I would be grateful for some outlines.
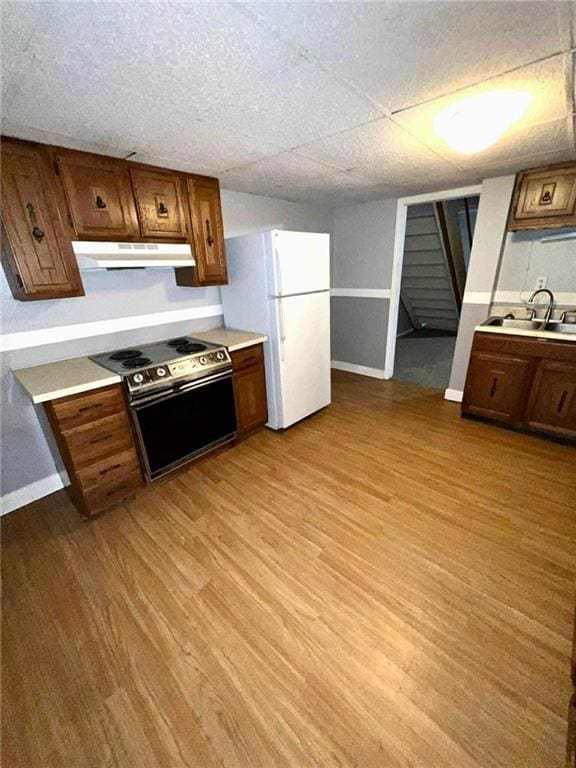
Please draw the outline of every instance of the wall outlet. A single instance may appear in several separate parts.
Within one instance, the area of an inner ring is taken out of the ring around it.
[[[546,288],[547,282],[547,276],[540,276],[536,277],[535,290]]]

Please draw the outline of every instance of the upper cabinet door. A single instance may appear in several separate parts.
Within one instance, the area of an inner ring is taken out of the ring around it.
[[[144,170],[132,168],[130,172],[136,203],[141,237],[153,239],[188,240],[188,234],[183,196],[185,192],[183,178],[178,175],[152,169]]]
[[[58,152],[55,157],[56,166],[61,177],[72,217],[75,232],[78,239],[130,240],[139,236],[138,224],[128,169],[125,165],[112,159],[75,152]]]
[[[509,220],[508,229],[513,230],[571,227],[576,226],[576,163],[566,163],[560,165],[550,166],[522,172],[518,175]]]
[[[188,177],[188,188],[195,250],[196,268],[196,279],[198,285],[219,285],[228,283],[219,185],[217,180],[204,177]]]
[[[3,247],[2,262],[13,295],[19,300],[33,300],[83,296],[83,289],[74,253],[59,211],[55,180],[43,150],[35,146],[3,141],[1,177],[3,190],[2,199]]]

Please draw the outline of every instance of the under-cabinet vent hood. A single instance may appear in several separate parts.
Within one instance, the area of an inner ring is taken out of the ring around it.
[[[153,268],[187,267],[196,266],[190,244],[127,243],[86,241],[72,241],[73,248],[80,270],[101,269]]]

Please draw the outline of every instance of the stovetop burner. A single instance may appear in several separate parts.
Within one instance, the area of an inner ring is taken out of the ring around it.
[[[175,350],[178,354],[183,355],[192,354],[203,351],[207,349],[206,345],[187,341],[175,347]]]
[[[134,369],[144,367],[151,364],[152,360],[149,358],[139,356],[131,359],[126,359],[122,364],[123,367],[129,369]]]
[[[136,348],[127,348],[92,356],[92,360],[122,377],[131,395],[137,392],[150,392],[156,389],[169,387],[172,381],[194,380],[209,376],[231,367],[231,360],[226,348],[191,336],[180,336],[168,340],[145,344],[141,344]]]
[[[141,357],[142,353],[140,350],[129,349],[127,350],[121,350],[114,353],[109,356],[110,360],[120,361],[129,360]]]

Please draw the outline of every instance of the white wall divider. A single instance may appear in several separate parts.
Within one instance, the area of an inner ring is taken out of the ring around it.
[[[223,311],[222,305],[218,304],[174,310],[148,314],[123,317],[77,324],[4,334],[1,338],[1,345],[2,351],[10,351],[90,337],[124,331],[222,315]]]

